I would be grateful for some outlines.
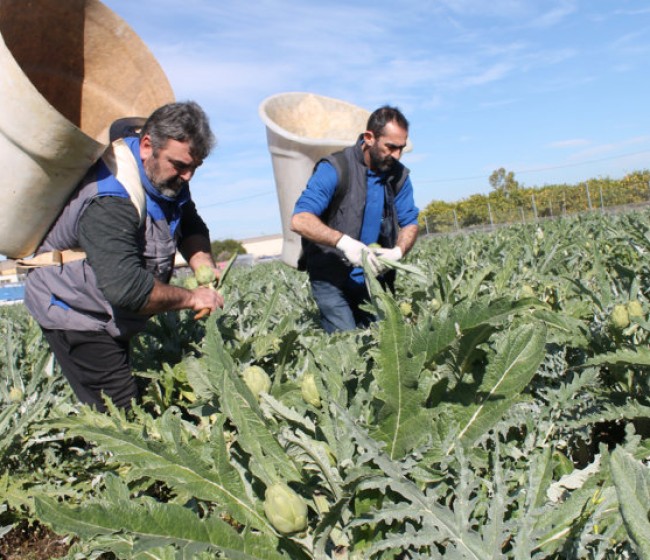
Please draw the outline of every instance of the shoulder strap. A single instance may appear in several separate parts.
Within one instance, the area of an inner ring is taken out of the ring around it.
[[[65,250],[54,250],[38,254],[30,258],[19,259],[15,261],[16,273],[23,273],[33,268],[39,268],[49,266],[58,266],[86,258],[85,252],[80,249],[69,249]]]
[[[124,186],[138,212],[141,226],[146,216],[146,201],[145,192],[141,182],[139,168],[135,157],[123,138],[119,138],[111,143],[109,147],[103,154],[102,159],[105,164],[118,181]]]
[[[335,168],[337,175],[337,186],[333,196],[332,200],[328,209],[328,213],[332,215],[337,211],[341,204],[349,187],[349,162],[343,150],[330,155],[327,159],[333,166]]]

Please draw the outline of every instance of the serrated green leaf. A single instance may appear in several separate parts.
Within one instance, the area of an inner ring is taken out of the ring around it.
[[[474,406],[458,409],[458,420],[460,429],[458,436],[465,447],[471,446],[474,441],[493,427],[503,414],[519,397],[532,378],[544,358],[545,342],[545,328],[541,325],[527,324],[501,336],[496,348],[496,353],[491,360],[476,397]],[[447,454],[451,453],[453,445],[447,450]]]
[[[530,298],[521,300],[504,299],[490,300],[485,299],[469,302],[463,302],[452,308],[444,305],[441,312],[415,331],[413,346],[413,353],[426,352],[426,359],[427,363],[453,344],[455,340],[475,329],[481,329],[487,326],[496,327],[511,320],[512,316],[527,310],[534,306],[544,306],[541,302]],[[495,328],[490,328],[487,332],[493,332]]]
[[[416,266],[398,261],[391,260],[380,256],[375,257],[385,268],[405,272],[412,275],[422,282],[427,282],[429,279],[427,275],[423,270]]]
[[[43,497],[36,497],[36,511],[40,519],[52,526],[56,532],[76,535],[84,539],[92,539],[98,536],[116,535],[127,531],[133,540],[133,553],[142,553],[146,550],[172,544],[179,548],[195,552],[210,550],[224,554],[230,559],[251,560],[263,558],[274,559],[287,558],[276,551],[277,537],[261,533],[239,532],[217,517],[200,519],[193,511],[172,503],[160,503],[150,499],[116,499],[107,491],[100,503],[94,502],[75,508],[63,505],[54,499]]]
[[[614,352],[607,353],[596,356],[587,360],[586,365],[602,365],[606,364],[611,365],[641,365],[646,366],[650,365],[650,350],[646,347],[639,347],[633,350],[629,349],[620,349]]]
[[[171,429],[172,437],[164,441],[149,440],[143,437],[139,426],[119,426],[118,421],[101,414],[87,410],[77,417],[64,418],[54,424],[59,427],[67,428],[70,433],[81,436],[110,452],[108,461],[121,462],[133,466],[132,478],[142,476],[161,481],[199,499],[213,502],[234,519],[241,523],[266,532],[273,532],[258,504],[254,504],[246,495],[243,484],[236,470],[228,464],[224,457],[217,464],[222,468],[216,469],[204,457],[183,441],[178,419],[174,420],[175,428]],[[213,454],[223,456],[225,452],[225,442],[221,440],[214,443]]]
[[[642,560],[650,560],[650,524],[648,516],[650,511],[650,475],[646,467],[618,446],[611,454],[611,470],[619,501],[619,506],[624,523],[636,551]]]
[[[365,433],[344,413],[340,411],[341,419],[346,425],[351,435],[366,452],[366,460],[371,461],[383,472],[383,477],[372,478],[369,473],[359,480],[359,488],[372,487],[388,489],[403,497],[406,503],[385,503],[381,509],[373,514],[359,517],[351,522],[351,526],[367,524],[379,519],[392,520],[399,520],[403,523],[410,518],[422,524],[423,529],[409,541],[417,540],[432,546],[434,542],[448,541],[454,542],[460,558],[467,558],[475,560],[481,560],[484,556],[485,551],[479,534],[472,530],[467,531],[458,525],[453,512],[439,503],[434,498],[427,495],[411,480],[407,477],[400,464],[392,460],[378,448],[378,443]],[[388,548],[403,537],[390,533],[387,542],[383,543],[381,538],[375,540],[373,547],[377,550],[383,550],[385,543]]]
[[[528,472],[528,482],[525,491],[524,507],[518,510],[520,521],[515,538],[514,558],[530,558],[536,546],[534,535],[535,520],[541,514],[540,509],[546,500],[546,493],[552,474],[552,449],[548,446],[532,458]]]
[[[420,374],[424,360],[424,354],[413,356],[409,353],[410,342],[408,338],[407,328],[397,304],[388,294],[381,293],[377,296],[382,300],[385,317],[380,326],[379,343],[379,354],[374,374],[378,387],[377,397],[382,403],[377,414],[377,428],[372,432],[374,436],[387,443],[388,447],[387,452],[391,458],[400,457],[421,443],[430,434],[431,416],[424,406],[426,395],[418,386]]]
[[[238,429],[238,444],[254,458],[251,465],[256,475],[268,486],[279,481],[287,482],[300,480],[300,473],[268,427],[256,400],[242,379],[233,362],[224,349],[222,339],[215,325],[208,327],[205,340],[203,361],[209,373],[207,379],[220,402],[225,414]]]
[[[532,316],[545,322],[549,330],[549,336],[553,342],[578,348],[585,348],[588,344],[588,329],[584,322],[578,319],[569,316],[565,314],[557,313],[547,309],[536,309],[532,311]]]

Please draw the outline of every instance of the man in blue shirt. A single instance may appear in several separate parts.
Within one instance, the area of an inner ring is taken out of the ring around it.
[[[291,224],[292,230],[302,236],[303,252],[299,266],[308,272],[314,298],[320,310],[322,327],[329,333],[340,330],[350,330],[367,325],[373,320],[373,316],[359,307],[369,299],[362,266],[364,254],[370,267],[378,276],[383,285],[392,288],[393,273],[383,273],[376,255],[398,262],[414,246],[418,232],[418,210],[414,203],[412,186],[407,169],[399,161],[407,142],[409,122],[397,108],[384,106],[371,113],[366,130],[359,138],[357,143],[320,161],[295,206]],[[380,249],[370,249],[371,244],[380,244]]]

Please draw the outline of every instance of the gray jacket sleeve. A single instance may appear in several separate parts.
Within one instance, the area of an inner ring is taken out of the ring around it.
[[[95,274],[98,286],[109,303],[113,306],[136,312],[145,304],[154,286],[154,276],[145,269],[140,250],[139,231],[139,218],[137,212],[130,199],[110,196],[93,199],[81,217],[78,226],[78,236],[81,248],[86,252],[88,261]]]

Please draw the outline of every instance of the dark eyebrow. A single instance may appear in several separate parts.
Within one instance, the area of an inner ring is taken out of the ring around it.
[[[198,168],[203,162],[202,161],[189,163],[185,163],[168,157],[168,160],[176,169],[181,170],[194,170]]]

